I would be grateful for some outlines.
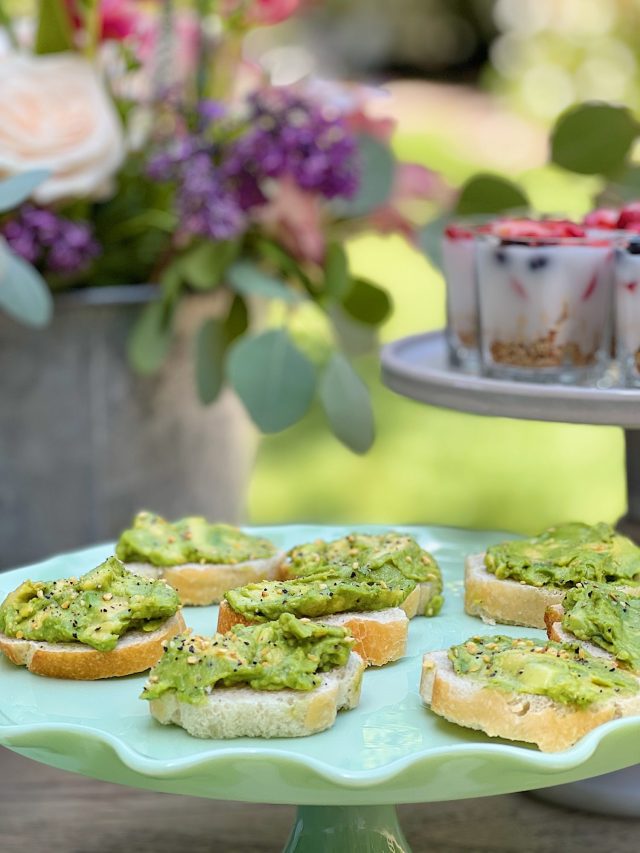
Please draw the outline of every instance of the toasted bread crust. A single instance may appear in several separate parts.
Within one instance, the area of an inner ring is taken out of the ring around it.
[[[220,602],[227,590],[262,580],[276,580],[280,578],[281,566],[285,556],[285,552],[280,552],[273,557],[233,565],[192,563],[171,567],[158,567],[145,563],[124,563],[128,570],[145,576],[164,579],[178,592],[182,605],[197,606],[206,606]]]
[[[445,650],[424,654],[420,692],[423,701],[435,713],[456,724],[484,731],[488,736],[535,743],[544,753],[567,749],[595,727],[612,719],[640,713],[640,694],[582,708],[566,705],[541,696],[522,693],[512,694],[481,685],[456,674]]]
[[[548,638],[557,642],[578,643],[595,657],[599,657],[610,661],[612,666],[620,667],[624,669],[631,669],[628,665],[622,663],[614,656],[597,644],[587,641],[581,640],[571,633],[565,630],[562,625],[562,620],[564,612],[564,608],[560,605],[556,605],[548,608],[545,613],[545,621]]]
[[[464,607],[467,614],[480,617],[484,622],[491,624],[497,623],[518,625],[545,629],[545,612],[547,608],[561,603],[565,595],[565,590],[551,587],[536,587],[509,579],[498,579],[484,567],[484,554],[468,556],[465,561],[465,596]]]
[[[366,665],[381,666],[389,662],[400,659],[406,651],[409,621],[405,612],[400,608],[390,608],[379,611],[338,613],[323,617],[317,617],[313,621],[345,627],[350,630],[355,640],[353,651],[362,657]],[[218,615],[217,632],[225,633],[236,624],[253,624],[250,620],[233,610],[227,601],[223,600],[220,605]]]
[[[168,693],[150,702],[150,711],[157,720],[166,725],[173,723],[182,726],[191,735],[202,738],[269,737],[298,737],[310,735],[328,728],[334,723],[338,709],[353,709],[359,702],[364,662],[352,651],[345,666],[325,674],[320,686],[310,691],[300,691],[289,689],[274,691],[260,691],[245,687],[218,688],[213,690],[204,705],[194,705],[177,700],[175,693]]]
[[[163,643],[186,629],[182,613],[178,612],[153,633],[138,631],[126,634],[112,651],[102,652],[81,644],[65,643],[56,644],[10,638],[0,632],[0,650],[14,664],[24,666],[32,673],[47,677],[78,680],[94,680],[127,675],[144,671],[155,665],[163,654]]]

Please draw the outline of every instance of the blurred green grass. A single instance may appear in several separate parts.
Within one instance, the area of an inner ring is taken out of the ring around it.
[[[378,436],[372,452],[360,458],[345,450],[326,430],[321,411],[315,409],[299,426],[261,440],[250,495],[250,516],[253,523],[320,522],[438,523],[458,526],[534,532],[549,524],[568,519],[615,521],[625,511],[624,448],[622,431],[616,428],[541,423],[479,417],[422,406],[388,392],[378,379],[378,366],[370,361],[360,366],[372,390]],[[424,258],[400,239],[369,236],[354,240],[348,248],[353,269],[387,287],[395,303],[394,315],[381,332],[384,341],[414,333],[443,327],[445,315],[444,283]],[[573,177],[546,166],[519,176],[538,209],[579,215],[589,207],[593,180]],[[400,157],[436,168],[456,185],[483,164],[457,161],[442,136],[399,137],[395,147]]]

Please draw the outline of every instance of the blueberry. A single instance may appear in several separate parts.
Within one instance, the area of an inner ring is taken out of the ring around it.
[[[507,254],[503,251],[498,249],[495,253],[495,258],[498,263],[502,265],[506,263],[507,261]]]
[[[635,255],[640,253],[640,235],[635,237],[631,237],[628,241],[627,248],[627,252]]]
[[[549,258],[543,255],[537,255],[529,260],[529,268],[534,271],[542,268],[546,266],[549,262]]]

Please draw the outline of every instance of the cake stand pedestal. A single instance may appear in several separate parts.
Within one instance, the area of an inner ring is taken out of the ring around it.
[[[389,344],[382,349],[382,378],[386,385],[399,394],[430,405],[476,414],[518,419],[614,426],[622,427],[625,433],[628,510],[619,523],[620,530],[640,542],[640,389],[611,387],[603,383],[602,387],[533,383],[494,379],[453,368],[449,365],[444,332],[434,332],[404,338]]]

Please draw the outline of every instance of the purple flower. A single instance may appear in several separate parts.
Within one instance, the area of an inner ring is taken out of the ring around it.
[[[30,263],[36,265],[45,275],[49,273],[67,275],[83,273],[101,252],[101,248],[95,239],[90,225],[65,218],[50,210],[24,205],[17,214],[2,226],[0,231],[13,251]]]
[[[329,199],[337,197],[352,197],[358,188],[359,178],[356,141],[341,117],[319,104],[301,97],[298,93],[282,88],[272,88],[253,94],[249,99],[250,130],[235,142],[225,163],[225,171],[229,176],[246,181],[249,175],[257,185],[265,178],[278,178],[288,175],[304,190],[318,193]]]

